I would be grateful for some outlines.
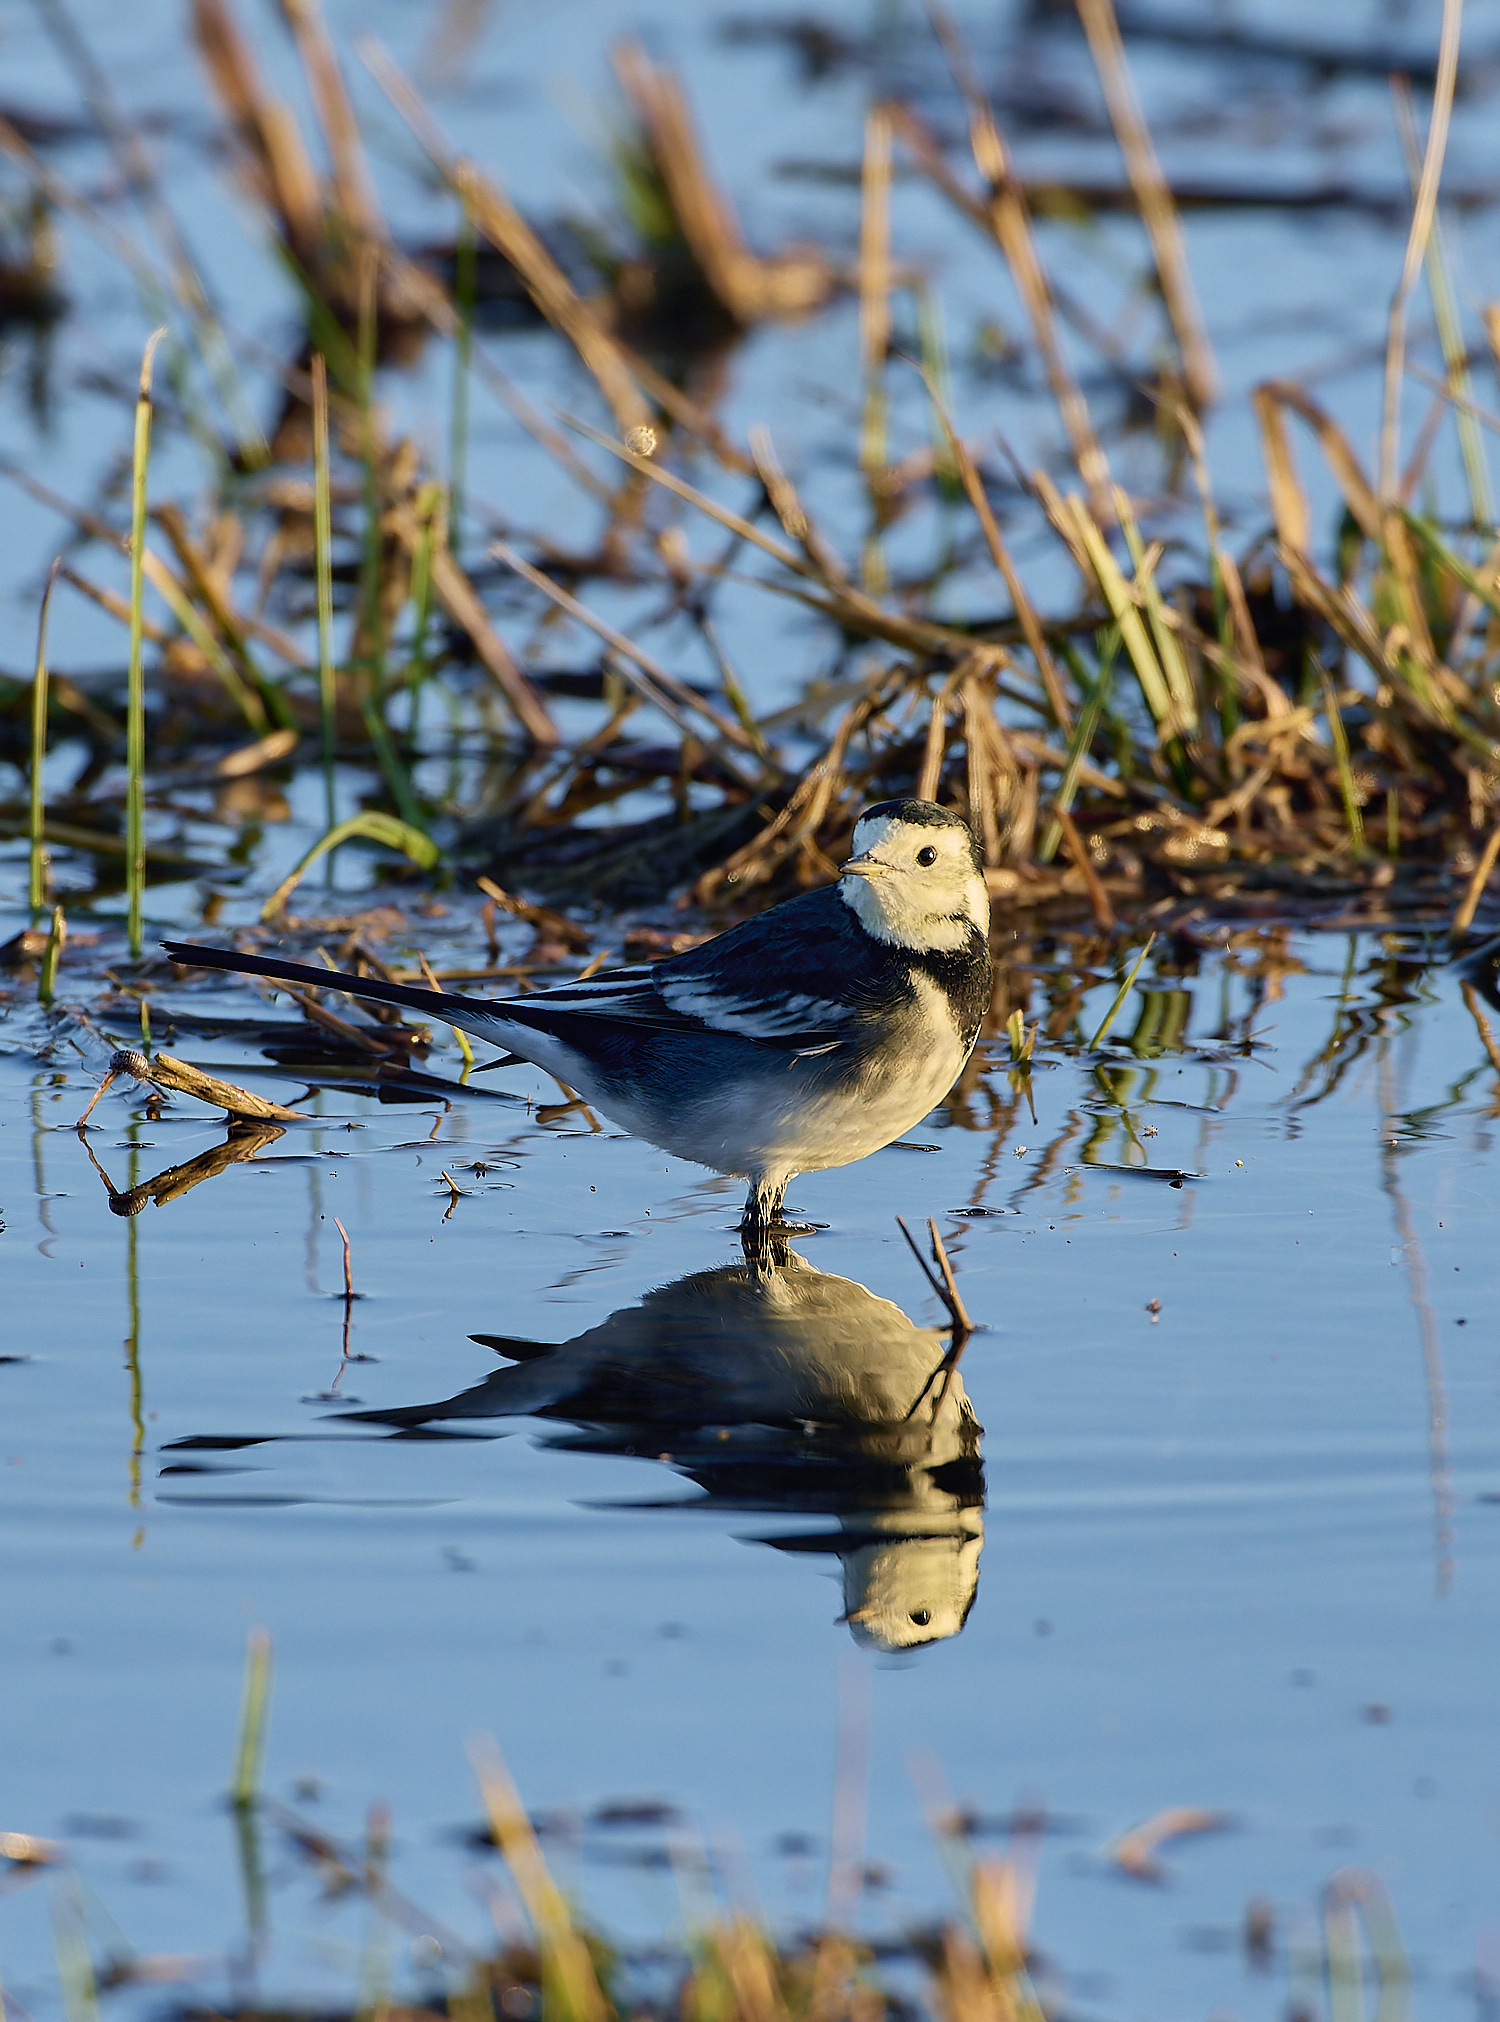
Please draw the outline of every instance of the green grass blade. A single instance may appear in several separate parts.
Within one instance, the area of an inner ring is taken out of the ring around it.
[[[1326,716],[1335,757],[1350,842],[1356,853],[1364,854],[1365,842],[1362,812],[1356,797],[1347,732],[1328,674],[1315,659],[1322,687]]]
[[[130,566],[130,636],[127,699],[126,869],[128,945],[132,960],[139,960],[142,952],[142,920],[145,873],[144,818],[145,737],[142,609],[147,487],[152,414],[151,383],[155,352],[166,331],[162,326],[149,337],[143,353],[134,424]]]
[[[268,899],[261,913],[261,921],[268,923],[279,917],[289,896],[308,871],[323,855],[347,841],[359,838],[368,839],[403,853],[421,869],[428,870],[436,865],[441,853],[431,838],[418,829],[380,811],[366,810],[355,815],[327,831],[309,850]]]
[[[396,752],[388,728],[373,697],[366,695],[362,707],[365,723],[383,775],[400,812],[401,819],[410,827],[423,833],[427,832],[427,822],[418,802],[408,774]]]
[[[334,770],[336,743],[336,689],[332,643],[331,506],[327,361],[321,351],[311,361],[314,481],[314,526],[320,717],[327,827],[332,830],[336,816]]]
[[[1104,1017],[1085,1050],[1091,1052],[1097,1050],[1107,1035],[1120,1011],[1156,938],[1154,931],[1143,946],[1130,970],[1121,984]]]
[[[378,342],[379,248],[369,243],[361,249],[361,279],[358,336],[358,394],[363,481],[364,531],[361,582],[362,624],[371,691],[379,698],[384,687],[381,587],[383,539],[381,523],[380,462],[374,401],[374,392]]]
[[[51,1904],[55,1953],[65,2022],[99,2022],[98,1986],[88,1948],[82,1891],[76,1874],[69,1872],[57,1878]]]
[[[272,1649],[270,1636],[263,1628],[251,1631],[248,1641],[242,1701],[230,1794],[233,1805],[245,1811],[255,1803],[259,1785],[272,1678]]]
[[[51,926],[40,970],[38,992],[39,1001],[45,1008],[52,1004],[55,994],[56,977],[62,949],[67,937],[66,919],[61,904],[54,907]]]
[[[1091,747],[1104,706],[1119,644],[1119,627],[1111,627],[1106,637],[1106,648],[1102,651],[1097,679],[1075,726],[1068,748],[1066,762],[1054,801],[1054,813],[1043,836],[1037,855],[1038,862],[1045,864],[1053,861],[1062,833],[1060,814],[1070,813],[1082,765]]]
[[[63,560],[59,556],[51,565],[40,607],[32,694],[29,796],[29,905],[34,926],[46,902],[46,868],[44,846],[45,802],[45,768],[49,686],[46,656],[46,633],[51,597]]]
[[[449,453],[448,514],[449,537],[455,555],[461,552],[463,501],[466,474],[469,390],[477,282],[477,231],[469,206],[463,203],[455,253],[454,302],[458,322],[454,337]]]

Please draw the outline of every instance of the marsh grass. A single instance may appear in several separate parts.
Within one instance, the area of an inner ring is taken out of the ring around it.
[[[129,662],[126,709],[126,788],[125,821],[128,943],[132,959],[139,960],[142,952],[142,906],[145,877],[144,815],[146,751],[142,613],[148,482],[152,414],[151,391],[152,369],[156,350],[166,331],[160,328],[148,339],[142,359],[135,412],[132,469],[130,557]]]
[[[314,475],[314,553],[316,588],[319,711],[327,829],[333,829],[336,819],[334,768],[337,736],[336,721],[337,694],[333,655],[332,548],[327,366],[323,353],[316,353],[311,362],[312,451]]]
[[[471,1944],[400,1891],[392,1876],[393,1819],[381,1803],[370,1806],[362,1845],[351,1845],[259,1792],[259,1756],[269,1691],[269,1652],[252,1637],[230,1809],[245,1893],[247,1951],[230,1965],[231,1997],[206,2010],[196,1999],[168,2011],[185,2021],[211,2012],[242,2022],[312,2022],[297,2004],[260,2005],[248,1990],[269,1941],[265,1879],[268,1834],[299,1862],[315,1876],[324,1910],[332,1898],[363,1899],[370,1913],[347,2008],[321,2006],[325,2022],[385,2015],[392,2022],[496,2022],[527,2012],[551,2022],[899,2022],[1036,2022],[1072,2011],[1063,1965],[1040,1951],[1031,1933],[1045,1817],[1019,1813],[1002,1855],[978,1850],[975,1822],[941,1793],[927,1792],[928,1824],[958,1899],[959,1914],[874,1947],[853,1932],[861,1888],[856,1865],[852,1894],[832,1880],[821,1929],[779,1943],[754,1913],[721,1899],[716,1864],[682,1846],[676,1854],[686,1928],[639,1959],[612,1943],[559,1888],[509,1770],[492,1740],[478,1740],[469,1751],[486,1816],[482,1838],[503,1863],[514,1898],[485,1884],[504,1936],[492,1951]],[[1349,1866],[1327,1882],[1314,1915],[1283,1920],[1264,1897],[1246,1903],[1240,1937],[1245,1970],[1286,1977],[1294,2011],[1334,2022],[1358,2022],[1373,1985],[1379,2022],[1401,2022],[1410,2007],[1411,1972],[1390,1898],[1376,1874]],[[96,2022],[100,1991],[182,1979],[182,1961],[136,1953],[59,1845],[10,1832],[0,1837],[10,1887],[49,1877],[58,1979],[67,2022]],[[1162,1844],[1226,1825],[1223,1814],[1174,1806],[1120,1835],[1101,1856],[1132,1887],[1162,1881]],[[428,1955],[423,1995],[404,1991],[394,1949],[398,1934],[417,1939]],[[935,1768],[915,1765],[924,1785],[937,1783]],[[1119,1957],[1112,1970],[1127,1975],[1137,1962]]]
[[[1079,0],[1083,23],[1160,304],[1166,353],[1142,378],[1169,468],[1190,471],[1197,498],[1148,504],[1120,486],[1059,329],[1063,311],[1114,373],[1119,364],[1078,304],[1059,302],[1025,183],[951,19],[931,10],[963,117],[965,162],[908,103],[876,99],[864,125],[858,257],[851,267],[819,247],[756,253],[711,175],[681,82],[632,46],[618,52],[633,241],[598,254],[598,290],[580,284],[484,169],[455,157],[409,81],[373,41],[358,52],[455,202],[454,286],[397,244],[380,210],[338,55],[311,0],[288,12],[316,132],[268,94],[228,0],[194,0],[194,31],[223,114],[223,144],[272,233],[306,314],[303,356],[277,364],[284,407],[261,455],[223,386],[214,496],[195,525],[169,500],[146,512],[150,356],[136,407],[131,533],[56,499],[82,536],[129,552],[128,603],[69,565],[64,579],[129,626],[123,725],[96,707],[89,734],[124,742],[126,926],[140,954],[145,808],[168,761],[242,723],[318,731],[331,837],[334,753],[365,766],[369,820],[351,836],[446,870],[500,864],[519,882],[568,836],[592,841],[562,896],[611,903],[625,891],[743,912],[833,874],[862,801],[917,790],[964,812],[982,839],[992,897],[1012,919],[1039,905],[1087,913],[1102,934],[1153,905],[1226,907],[1266,887],[1295,899],[1366,892],[1372,918],[1417,901],[1471,931],[1485,898],[1467,891],[1500,807],[1500,575],[1473,370],[1438,228],[1438,196],[1458,50],[1459,4],[1447,0],[1426,141],[1402,102],[1413,211],[1390,312],[1377,472],[1305,388],[1270,378],[1252,394],[1269,492],[1269,524],[1230,552],[1199,423],[1219,380],[1188,268],[1179,208],[1143,121],[1111,0]],[[999,469],[955,414],[936,299],[893,238],[889,189],[903,172],[927,181],[1007,266],[1072,459],[1072,473]],[[846,453],[866,503],[848,558],[784,469],[769,427],[732,441],[686,355],[667,358],[663,320],[723,347],[763,320],[812,314],[846,286],[859,297],[858,403]],[[570,552],[514,523],[481,565],[464,539],[471,383],[493,389],[596,516],[593,546]],[[833,675],[789,718],[763,720],[727,649],[715,602],[730,583],[797,608],[831,645]],[[610,424],[538,414],[478,338],[480,245],[510,273],[517,299],[570,350]],[[489,602],[496,565],[510,576],[505,604],[546,631],[566,618],[598,639],[598,698],[566,731]],[[389,428],[375,389],[432,338],[453,347],[445,474]],[[656,623],[687,621],[718,681],[692,685],[592,606],[596,587],[624,578],[662,591]],[[487,780],[467,806],[423,783],[418,723],[432,694],[489,753]],[[1409,306],[1426,273],[1445,368],[1405,470],[1397,469]],[[931,444],[894,456],[897,331],[913,317],[931,412]],[[1457,427],[1467,499],[1464,528],[1413,502],[1447,421]],[[1293,433],[1306,430],[1343,500],[1336,551],[1319,547]],[[924,502],[939,505],[941,554],[926,574],[894,571],[887,531]],[[226,341],[174,251],[165,297],[207,361]],[[988,566],[1005,605],[999,617],[956,616],[946,578],[959,563]],[[1044,609],[1014,557],[1044,544],[1069,567],[1077,598]],[[86,796],[48,818],[56,846],[119,852]],[[611,841],[608,810],[645,789],[673,832]],[[268,612],[295,608],[309,550],[316,589],[316,661]],[[360,558],[351,594],[335,604],[334,504]],[[5,141],[51,203],[88,207],[13,137]],[[143,647],[150,641],[168,703],[148,752]],[[176,566],[145,548],[148,515],[167,532]],[[191,408],[200,437],[213,408],[214,370]],[[53,714],[78,715],[67,683],[52,682]],[[121,114],[111,142],[144,173]],[[146,582],[165,604],[166,623],[143,614]]]
[[[53,1003],[56,992],[56,981],[62,950],[67,940],[67,926],[63,907],[59,904],[53,908],[51,923],[41,962],[38,983],[38,1000],[45,1008]]]
[[[272,1650],[270,1636],[264,1629],[253,1630],[248,1640],[241,1708],[230,1789],[230,1802],[242,1813],[254,1805],[258,1798],[270,1703],[272,1678]]]
[[[29,774],[29,857],[28,900],[33,928],[37,923],[46,901],[45,818],[45,768],[47,741],[49,686],[46,650],[47,624],[52,595],[62,563],[59,557],[51,566],[39,609],[36,651],[31,700],[31,740]]]

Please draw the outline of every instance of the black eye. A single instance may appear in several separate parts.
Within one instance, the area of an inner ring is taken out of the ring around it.
[[[926,846],[917,853],[916,862],[919,866],[929,867],[937,861],[938,853],[937,848],[930,846]]]
[[[932,1619],[930,1610],[923,1608],[910,1611],[909,1620],[917,1626],[928,1626]]]

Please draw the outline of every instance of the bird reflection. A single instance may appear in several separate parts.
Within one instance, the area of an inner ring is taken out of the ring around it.
[[[845,1620],[858,1642],[889,1653],[952,1637],[962,1628],[975,1598],[983,1539],[982,1432],[940,1331],[916,1326],[898,1307],[853,1281],[821,1272],[782,1245],[775,1255],[684,1277],[558,1346],[484,1333],[471,1337],[506,1358],[508,1366],[446,1401],[348,1416],[405,1427],[441,1420],[523,1415],[568,1422],[574,1429],[547,1440],[556,1449],[664,1460],[703,1491],[694,1499],[620,1504],[613,1507],[711,1509],[834,1519],[838,1527],[755,1539],[785,1552],[832,1554],[842,1562]]]

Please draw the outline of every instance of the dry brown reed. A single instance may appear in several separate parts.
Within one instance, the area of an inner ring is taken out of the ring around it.
[[[196,514],[164,499],[151,512],[172,559],[6,467],[69,515],[82,537],[125,549],[168,613],[149,619],[69,562],[63,576],[157,651],[173,729],[312,730],[379,765],[380,783],[360,834],[423,862],[437,810],[413,786],[415,741],[392,707],[472,659],[488,681],[506,777],[475,844],[444,830],[460,860],[525,883],[531,851],[648,784],[677,815],[677,841],[599,838],[566,896],[609,897],[628,865],[631,886],[741,910],[833,875],[862,801],[917,791],[964,812],[982,840],[992,894],[1003,909],[1059,904],[1088,914],[1102,933],[1140,909],[1232,905],[1259,888],[1300,898],[1366,892],[1372,919],[1420,886],[1465,934],[1483,905],[1500,802],[1500,576],[1488,533],[1459,536],[1409,502],[1438,427],[1467,395],[1450,368],[1405,474],[1397,471],[1406,310],[1431,248],[1458,46],[1458,0],[1447,0],[1432,114],[1391,321],[1378,473],[1305,388],[1272,378],[1254,390],[1271,524],[1233,554],[1217,511],[1196,412],[1215,396],[1214,364],[1190,283],[1178,209],[1141,118],[1111,0],[1079,2],[1179,360],[1149,385],[1163,433],[1187,451],[1203,519],[1195,554],[1183,537],[1183,501],[1162,517],[1115,484],[1068,351],[1025,187],[952,23],[935,0],[931,12],[965,113],[969,162],[957,164],[912,105],[877,102],[866,119],[858,270],[818,248],[756,254],[708,170],[680,81],[628,44],[615,54],[637,171],[649,177],[673,250],[731,334],[767,317],[810,313],[847,281],[860,293],[861,414],[848,451],[871,501],[864,555],[848,560],[782,465],[766,428],[737,443],[703,399],[640,354],[625,258],[587,294],[487,171],[456,156],[410,82],[376,44],[359,52],[469,223],[577,357],[613,430],[539,415],[477,342],[470,363],[605,518],[594,552],[568,555],[514,527],[492,551],[533,613],[582,625],[601,641],[600,709],[568,733],[451,544],[445,485],[410,440],[392,437],[370,390],[374,362],[396,365],[431,333],[451,343],[467,325],[438,271],[396,245],[378,203],[337,54],[313,0],[285,7],[316,120],[311,136],[267,89],[230,0],[194,0],[193,29],[243,184],[267,220],[302,296],[307,336],[300,356],[276,362],[285,405],[268,450],[276,467]],[[1008,264],[1074,465],[1071,484],[1036,468],[1002,509],[1003,470],[964,431],[928,361],[936,447],[892,463],[888,443],[890,337],[913,282],[892,234],[889,194],[897,159],[908,162],[975,223]],[[712,598],[732,575],[818,619],[846,670],[791,734],[758,719],[713,623]],[[900,512],[945,483],[966,521],[958,550],[993,576],[1000,616],[955,620],[938,580],[888,581],[880,536]],[[624,578],[661,587],[661,616],[689,617],[721,675],[722,704],[590,607],[589,583]],[[143,863],[136,825],[125,845],[86,797],[45,811],[48,841]],[[1338,554],[1325,555],[1293,450],[1293,423],[1308,430],[1346,509]],[[1010,518],[1069,565],[1077,596],[1049,611],[1027,584]],[[330,645],[332,549],[361,554],[359,610],[340,666]],[[320,583],[318,664],[268,612],[294,607],[311,563]],[[55,678],[53,709],[83,711],[101,743],[119,723]],[[13,135],[0,135],[51,200],[77,202]],[[721,539],[719,553],[698,559],[667,508]],[[717,494],[749,477],[760,496],[737,512]],[[668,734],[648,745],[635,719],[649,710]],[[428,600],[453,629],[432,647]],[[610,458],[604,477],[568,436]],[[1106,338],[1067,304],[1085,343]],[[232,427],[225,458],[247,464]]]

